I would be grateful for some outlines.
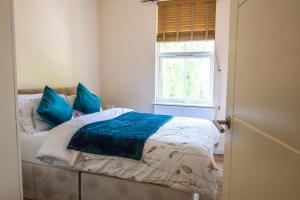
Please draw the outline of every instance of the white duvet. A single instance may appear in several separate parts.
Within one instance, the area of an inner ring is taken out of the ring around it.
[[[124,158],[89,154],[76,151],[68,150],[67,146],[70,140],[77,130],[90,123],[105,120],[112,119],[132,110],[119,108],[115,108],[96,113],[82,116],[71,120],[51,130],[48,136],[42,145],[36,157],[47,164],[58,165],[73,168],[77,170],[84,171],[106,175],[137,181],[158,184],[189,192],[197,192],[213,198],[217,192],[217,182],[219,175],[214,159],[213,154],[214,145],[218,142],[219,136],[219,132],[210,121],[199,119],[175,117],[164,125],[146,141],[141,161],[138,161]]]

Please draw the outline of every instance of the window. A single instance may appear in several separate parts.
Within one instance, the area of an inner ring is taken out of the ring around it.
[[[191,41],[189,42],[175,42],[157,43],[157,65],[156,102],[170,103],[191,104],[206,104],[213,105],[213,88],[214,66],[214,41]]]
[[[212,105],[213,101],[214,64],[215,34],[216,10],[216,0],[167,0],[165,1],[158,1],[157,38],[157,56],[156,91],[156,102],[170,103]]]

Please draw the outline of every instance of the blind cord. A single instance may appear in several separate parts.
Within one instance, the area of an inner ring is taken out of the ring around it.
[[[219,83],[217,84],[219,85],[218,90],[218,102],[219,100],[218,104],[219,104],[218,106],[218,110],[222,109],[221,108],[221,87],[222,83],[221,85],[222,75],[222,71],[219,58],[217,43],[215,43],[215,51],[217,66],[217,70],[219,74],[218,79]]]

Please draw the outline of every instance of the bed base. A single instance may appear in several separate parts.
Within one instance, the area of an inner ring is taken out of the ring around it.
[[[198,199],[198,195],[193,194],[158,185],[131,181],[118,178],[76,171],[57,167],[35,164],[23,161],[22,163],[23,173],[23,181],[24,195],[25,199],[36,200],[119,200],[193,200]]]
[[[53,167],[30,163],[22,161],[23,188],[23,195],[25,199],[36,200],[80,200],[80,174],[78,171],[74,171],[66,169]]]

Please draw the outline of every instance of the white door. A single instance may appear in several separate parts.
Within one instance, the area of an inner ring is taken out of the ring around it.
[[[16,122],[15,90],[15,83],[14,76],[15,78],[13,51],[13,42],[12,23],[11,0],[1,0],[0,3],[0,161],[0,200],[21,200],[20,173],[20,169],[18,151],[18,146]]]
[[[224,196],[224,200],[300,200],[300,0],[231,0],[231,25],[230,42],[229,71],[228,113],[232,121],[232,128],[226,132]]]

